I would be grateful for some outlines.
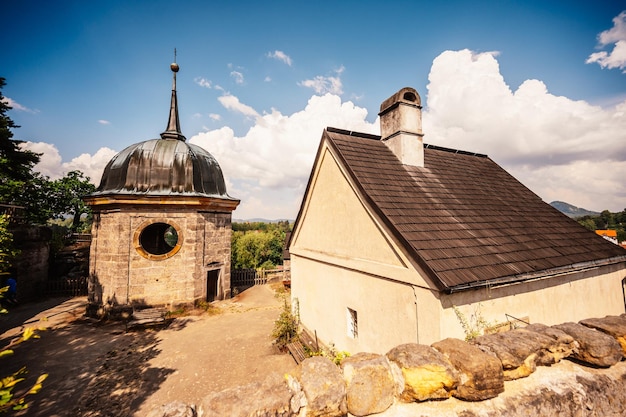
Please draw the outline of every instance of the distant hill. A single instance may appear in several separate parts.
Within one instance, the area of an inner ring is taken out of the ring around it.
[[[251,219],[233,219],[232,222],[239,223],[277,223],[280,221],[286,221],[286,220],[293,224],[294,220],[290,219],[278,219],[272,220],[260,218],[253,218]]]
[[[570,218],[576,218],[588,215],[591,216],[596,216],[600,214],[599,212],[590,211],[585,209],[574,206],[565,202],[558,201],[554,201],[549,204]]]

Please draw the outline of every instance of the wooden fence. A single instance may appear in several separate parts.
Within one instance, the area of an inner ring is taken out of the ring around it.
[[[47,281],[46,286],[46,296],[52,297],[61,296],[66,296],[70,297],[83,296],[87,295],[88,291],[87,277],[81,277],[79,278],[69,278]]]
[[[261,269],[257,270],[251,268],[249,269],[240,269],[231,271],[231,293],[234,295],[239,293],[255,285],[262,285],[273,279],[285,280],[285,273],[289,273],[289,268],[285,269],[281,268],[277,269],[265,270]]]

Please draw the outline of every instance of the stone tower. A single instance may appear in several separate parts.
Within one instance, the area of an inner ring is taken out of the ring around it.
[[[93,211],[92,241],[90,253],[89,312],[101,315],[114,306],[136,305],[169,306],[193,303],[200,300],[211,301],[230,297],[231,218],[240,201],[228,196],[221,168],[216,159],[204,149],[189,143],[181,132],[178,114],[176,79],[179,65],[172,63],[173,83],[168,124],[161,137],[133,144],[114,156],[107,164],[97,191],[84,199]]]

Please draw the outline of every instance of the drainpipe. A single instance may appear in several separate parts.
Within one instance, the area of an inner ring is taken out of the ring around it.
[[[418,309],[418,303],[416,291],[414,285],[410,285],[413,291],[414,296],[415,312],[415,316],[416,322],[415,320],[416,332],[416,343],[420,344],[419,343],[419,330]]]

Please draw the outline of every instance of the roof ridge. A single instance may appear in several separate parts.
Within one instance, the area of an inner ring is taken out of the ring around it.
[[[326,129],[329,132],[350,136],[380,141],[382,136],[377,135],[343,129],[328,126]],[[450,148],[434,145],[424,143],[424,148],[464,155],[480,157],[487,158],[489,155],[474,152],[461,150]]]

